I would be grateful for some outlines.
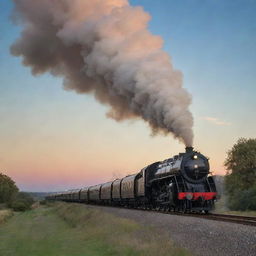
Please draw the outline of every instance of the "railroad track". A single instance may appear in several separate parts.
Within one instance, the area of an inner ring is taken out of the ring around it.
[[[209,215],[205,215],[203,218],[219,221],[231,222],[245,225],[256,226],[256,217],[243,216],[237,215],[218,214],[207,214]]]
[[[212,213],[206,214],[200,213],[202,214],[196,213],[186,213],[170,211],[166,211],[159,209],[158,210],[154,209],[137,208],[127,207],[116,206],[104,205],[100,205],[92,204],[90,205],[105,207],[111,207],[123,209],[127,209],[141,211],[147,211],[159,213],[163,214],[174,215],[190,217],[194,217],[199,218],[208,219],[216,221],[230,222],[240,224],[252,226],[256,226],[256,217],[244,216],[238,215],[218,214]]]
[[[216,221],[230,222],[240,224],[254,226],[256,226],[256,217],[245,216],[237,215],[219,214],[210,213],[208,214],[187,213],[172,212],[155,211],[158,212],[159,212],[172,215],[176,215],[192,217],[207,219],[213,220]]]
[[[140,210],[147,211],[151,211],[160,213],[164,214],[175,215],[193,217],[207,219],[213,220],[216,221],[230,222],[240,224],[252,226],[256,226],[256,217],[245,216],[237,215],[219,214],[211,213],[207,214],[189,213],[185,213],[169,211],[155,210],[151,210],[139,208],[127,208],[130,209]],[[120,208],[125,208],[123,207],[117,207]]]

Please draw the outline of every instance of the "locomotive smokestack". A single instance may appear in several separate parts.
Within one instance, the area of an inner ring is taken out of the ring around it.
[[[188,153],[193,152],[193,147],[186,147],[185,149],[187,154]]]

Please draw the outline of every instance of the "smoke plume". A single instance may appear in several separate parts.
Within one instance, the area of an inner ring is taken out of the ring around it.
[[[98,101],[109,106],[107,116],[119,121],[136,118],[141,118],[147,122],[155,133],[159,132],[170,133],[182,141],[188,146],[192,146],[193,136],[192,128],[193,118],[188,108],[191,102],[189,94],[182,86],[182,74],[173,68],[169,56],[162,50],[163,42],[159,36],[152,35],[147,28],[150,17],[141,7],[133,7],[125,0],[14,0],[15,8],[13,14],[15,21],[22,25],[23,29],[20,38],[10,47],[13,55],[22,57],[23,64],[30,67],[34,75],[49,72],[54,75],[63,77],[64,89],[73,90],[79,93],[92,93]]]

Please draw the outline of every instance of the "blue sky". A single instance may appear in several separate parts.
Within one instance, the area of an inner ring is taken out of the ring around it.
[[[9,18],[12,6],[11,0],[3,0],[0,4],[0,114],[1,121],[0,132],[0,168],[16,179],[19,186],[26,190],[42,190],[53,189],[55,184],[48,185],[47,181],[31,185],[29,176],[43,171],[39,161],[49,161],[53,167],[46,170],[59,174],[64,169],[66,179],[70,178],[72,163],[66,160],[61,162],[61,156],[74,154],[80,164],[74,167],[78,174],[82,173],[81,165],[87,165],[86,158],[102,159],[102,163],[98,162],[90,165],[95,175],[90,176],[90,183],[101,181],[102,164],[107,166],[104,176],[111,178],[112,173],[141,168],[152,161],[159,160],[183,150],[183,146],[172,138],[159,136],[152,138],[148,127],[142,121],[117,123],[105,117],[106,107],[99,104],[90,96],[64,91],[61,87],[61,79],[46,74],[41,76],[33,77],[29,69],[21,65],[21,59],[11,56],[9,52],[9,47],[19,35],[20,28],[13,25]],[[255,102],[256,87],[256,1],[250,0],[177,0],[173,1],[131,0],[130,5],[141,5],[152,17],[149,26],[151,32],[164,38],[164,48],[172,58],[174,67],[182,71],[184,78],[184,87],[192,94],[193,102],[190,108],[194,116],[195,147],[210,157],[212,168],[215,173],[224,173],[223,163],[227,152],[239,137],[255,137],[256,123],[255,118],[256,100]],[[110,151],[112,155],[119,154],[121,161],[115,165],[105,157],[104,149]],[[139,141],[134,152],[128,150],[122,154],[123,148],[131,149]],[[81,185],[78,181],[71,179],[71,186]],[[49,148],[55,148],[54,153],[49,153]],[[148,152],[149,147],[155,148],[152,152]],[[106,145],[101,147],[103,141]],[[64,188],[60,184],[58,188]]]

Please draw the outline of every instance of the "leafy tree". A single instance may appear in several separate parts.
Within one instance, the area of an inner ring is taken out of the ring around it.
[[[235,210],[244,210],[248,209],[252,210],[256,208],[255,202],[253,203],[256,197],[256,139],[250,139],[240,138],[237,142],[228,153],[227,157],[225,161],[225,165],[228,171],[225,180],[226,191],[228,195],[229,199],[229,207]]]
[[[8,176],[1,173],[0,174],[0,203],[8,203],[13,200],[18,191],[18,190],[17,186],[16,186],[14,181],[9,177]]]

